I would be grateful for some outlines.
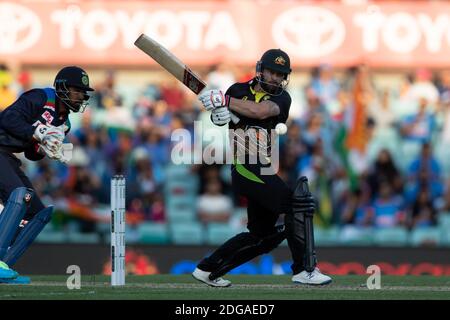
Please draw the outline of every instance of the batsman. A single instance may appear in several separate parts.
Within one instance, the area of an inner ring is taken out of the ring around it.
[[[239,195],[247,199],[248,232],[240,233],[228,240],[210,255],[199,262],[192,275],[197,280],[214,287],[226,287],[231,285],[230,281],[222,278],[227,272],[260,255],[269,252],[278,246],[283,240],[287,239],[293,262],[291,266],[293,274],[292,279],[294,283],[313,285],[324,285],[332,282],[330,277],[321,273],[316,265],[317,261],[315,253],[312,220],[315,209],[315,200],[309,191],[306,178],[301,177],[293,191],[276,173],[266,174],[262,169],[270,165],[272,153],[270,139],[270,133],[278,123],[285,123],[288,118],[291,102],[291,98],[286,89],[291,71],[289,55],[279,49],[272,49],[265,52],[257,63],[255,77],[248,82],[234,84],[224,93],[219,90],[209,90],[201,94],[199,98],[206,110],[211,111],[211,120],[218,126],[229,124],[230,129],[247,133],[246,138],[235,133],[231,141],[236,147],[232,148],[234,159],[231,170],[233,190]],[[277,225],[280,214],[284,214],[284,224]],[[240,121],[230,121],[232,113],[238,117]],[[253,156],[258,155],[255,161],[249,161]]]
[[[53,88],[36,88],[23,93],[15,102],[0,113],[0,198],[3,202],[4,208],[0,215],[0,283],[18,283],[25,284],[30,282],[30,278],[21,276],[11,268],[22,255],[49,221],[53,211],[53,206],[45,207],[37,194],[28,178],[21,169],[21,162],[14,154],[23,152],[27,160],[38,161],[46,157],[66,164],[71,158],[72,144],[63,142],[70,129],[69,112],[83,112],[87,105],[89,97],[88,91],[94,91],[89,85],[89,79],[87,73],[82,69],[76,66],[69,66],[61,69],[56,76]]]

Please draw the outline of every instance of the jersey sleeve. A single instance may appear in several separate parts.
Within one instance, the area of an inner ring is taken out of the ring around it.
[[[34,89],[24,93],[10,106],[4,110],[0,125],[11,135],[16,137],[24,141],[31,141],[35,128],[33,125],[36,120],[40,110],[45,105],[46,99],[46,93],[41,89]]]
[[[226,92],[225,95],[227,95],[234,98],[237,98],[239,89],[239,83],[234,83],[236,84],[231,85]],[[237,116],[235,117],[240,117],[242,116],[238,113],[229,109],[229,110],[231,114]],[[232,123],[232,122],[233,121],[229,122]]]
[[[289,112],[292,100],[291,99],[290,95],[286,92],[279,96],[272,96],[269,100],[273,101],[274,102],[278,105],[280,109],[280,113],[277,117],[277,123],[285,123],[287,120],[289,116]]]
[[[225,95],[228,95],[232,97],[236,98],[239,84],[238,83],[234,83],[236,84],[231,85],[226,92]]]

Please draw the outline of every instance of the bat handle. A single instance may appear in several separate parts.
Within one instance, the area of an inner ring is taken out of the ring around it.
[[[234,124],[236,124],[240,121],[239,116],[238,118],[235,114],[231,113],[231,119]]]

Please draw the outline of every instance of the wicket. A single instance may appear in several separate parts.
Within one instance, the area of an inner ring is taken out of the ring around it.
[[[124,176],[120,175],[114,175],[111,180],[111,285],[114,286],[125,285],[125,222],[125,186],[126,184]]]

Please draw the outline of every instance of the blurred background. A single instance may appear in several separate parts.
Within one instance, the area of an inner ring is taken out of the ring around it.
[[[173,130],[183,128],[193,133],[196,119],[206,128],[214,127],[194,95],[152,60],[132,45],[141,32],[153,36],[193,69],[213,88],[227,89],[234,82],[247,81],[254,76],[256,62],[268,48],[281,48],[290,55],[293,69],[288,90],[292,98],[287,134],[280,138],[280,176],[291,186],[301,174],[307,176],[319,204],[315,220],[319,265],[323,272],[332,274],[363,273],[369,264],[383,264],[382,273],[450,275],[450,1],[272,1],[268,0],[140,1],[28,1],[0,1],[0,110],[6,108],[23,92],[31,88],[51,86],[58,70],[65,65],[79,65],[87,71],[96,90],[85,113],[71,115],[72,127],[68,140],[75,145],[74,157],[68,166],[47,159],[39,162],[23,161],[23,167],[46,204],[56,206],[54,217],[16,268],[23,273],[64,273],[68,264],[79,264],[86,273],[109,273],[110,177],[121,173],[127,178],[127,266],[129,273],[139,274],[191,272],[199,259],[230,237],[246,229],[246,202],[231,193],[229,165],[174,164],[171,160]],[[289,273],[289,252],[284,242],[278,250],[237,269],[234,273]]]

